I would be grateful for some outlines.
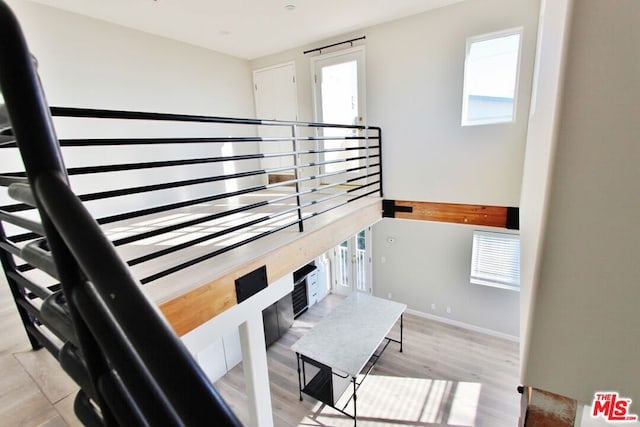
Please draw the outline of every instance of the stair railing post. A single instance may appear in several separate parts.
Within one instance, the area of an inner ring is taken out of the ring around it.
[[[300,177],[299,166],[300,162],[298,150],[298,146],[297,125],[291,125],[292,144],[294,165],[294,172],[295,184],[296,198],[298,218],[298,224],[299,232],[304,232],[304,227],[301,207],[300,192],[300,183],[299,179]]]

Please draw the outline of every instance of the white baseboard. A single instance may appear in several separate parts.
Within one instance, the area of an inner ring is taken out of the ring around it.
[[[490,329],[481,327],[474,325],[438,316],[411,309],[406,309],[406,313],[436,321],[454,326],[495,337],[500,338],[514,342],[519,342],[520,340],[518,336],[514,336]]]

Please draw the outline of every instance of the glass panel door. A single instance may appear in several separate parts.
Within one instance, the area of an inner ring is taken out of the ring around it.
[[[319,122],[352,125],[365,125],[365,114],[364,53],[364,47],[358,47],[330,54],[322,55],[312,59],[312,68],[314,87],[315,119]],[[359,151],[339,151],[338,149],[349,146],[357,146],[358,140],[340,139],[349,137],[358,136],[358,131],[351,129],[327,128],[322,130],[322,136],[327,137],[319,147],[326,150],[335,150],[326,153],[318,159],[325,164],[321,168],[320,173],[331,173],[359,166],[361,161],[342,162],[346,158],[359,156]],[[346,176],[340,177],[343,181]]]
[[[372,293],[371,274],[371,261],[370,228],[367,228],[351,238],[343,242],[334,249],[332,259],[333,272],[332,291],[338,294],[347,295],[354,291],[358,291]]]

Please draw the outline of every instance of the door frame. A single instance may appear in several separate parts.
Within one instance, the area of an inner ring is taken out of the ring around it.
[[[341,269],[337,269],[340,258],[337,253],[340,249],[342,242],[333,249],[330,254],[331,266],[331,292],[341,295],[346,295],[355,291],[373,294],[372,250],[372,228],[368,227],[363,230],[365,234],[364,273],[365,289],[359,289],[357,279],[358,272],[357,253],[357,240],[359,232],[345,240],[347,243],[347,263],[349,270],[348,272],[349,286],[343,286],[338,284]]]
[[[358,46],[316,56],[310,59],[310,66],[314,120],[321,123],[321,114],[319,94],[316,73],[317,63],[325,60],[347,56],[353,56],[358,62],[358,103],[359,111],[363,119],[361,125],[367,124],[366,103],[366,72],[365,68],[366,64],[365,50],[365,46]],[[338,64],[340,61],[336,61]]]
[[[296,117],[295,120],[298,120],[299,111],[298,104],[298,94],[297,73],[295,61],[290,61],[278,64],[253,70],[252,73],[252,82],[254,98],[254,107],[256,111],[256,118],[265,118],[263,117],[257,117],[256,81],[256,74],[258,73],[291,66],[293,69],[293,74],[295,91],[294,104]]]

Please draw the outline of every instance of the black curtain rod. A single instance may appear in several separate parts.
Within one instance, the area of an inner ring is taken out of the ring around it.
[[[361,37],[352,39],[332,44],[309,50],[303,52],[303,54],[307,54],[312,52],[319,51],[321,52],[324,48],[325,49],[336,46],[349,43],[353,46],[353,42],[366,39],[366,35]]]

